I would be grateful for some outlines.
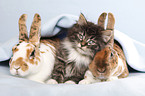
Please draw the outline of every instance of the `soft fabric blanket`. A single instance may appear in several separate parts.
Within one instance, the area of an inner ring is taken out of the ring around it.
[[[145,96],[145,91],[144,93],[145,85],[144,81],[145,79],[145,73],[130,73],[129,77],[122,79],[117,80],[109,82],[103,82],[85,85],[81,85],[73,84],[75,85],[67,84],[61,84],[51,85],[43,84],[26,79],[15,77],[10,75],[8,69],[9,71],[9,68],[4,66],[0,66],[0,96]]]
[[[126,58],[129,65],[133,68],[139,71],[145,71],[145,44],[143,44],[135,40],[134,40],[123,33],[117,30],[114,30],[115,35],[115,39],[120,43],[125,53]],[[63,14],[61,15],[56,17],[50,21],[49,20],[46,24],[42,25],[42,28],[41,33],[42,37],[48,37],[56,35],[61,29],[62,28],[69,28],[78,20],[78,16],[71,15],[67,14]],[[18,37],[15,37],[2,44],[0,44],[0,61],[2,61],[6,60],[10,58],[12,54],[12,47],[16,44],[18,43]]]

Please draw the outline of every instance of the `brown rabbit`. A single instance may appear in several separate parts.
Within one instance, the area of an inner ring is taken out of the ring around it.
[[[89,84],[95,82],[106,81],[110,81],[115,80],[119,78],[124,78],[128,76],[129,74],[128,69],[126,64],[126,60],[122,49],[116,44],[118,43],[114,43],[114,26],[115,20],[113,14],[109,13],[108,16],[108,22],[110,22],[109,25],[107,25],[106,31],[112,31],[111,34],[111,36],[109,42],[107,43],[105,48],[98,52],[96,54],[93,60],[89,66],[89,70],[87,72],[86,70],[85,79],[79,82],[79,84]],[[106,20],[102,20],[102,25],[104,25],[105,21]]]

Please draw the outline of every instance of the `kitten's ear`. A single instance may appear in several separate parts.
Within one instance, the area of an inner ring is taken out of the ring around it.
[[[81,13],[79,17],[79,19],[77,23],[80,25],[88,24],[87,23],[87,21],[83,14]]]

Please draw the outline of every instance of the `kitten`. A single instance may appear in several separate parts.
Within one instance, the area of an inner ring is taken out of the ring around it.
[[[102,49],[106,42],[106,40],[101,37],[105,35],[101,32],[104,31],[104,28],[87,21],[82,13],[81,13],[78,21],[73,27],[68,30],[68,33],[66,37],[60,42],[60,46],[58,46],[56,54],[56,59],[53,72],[52,73],[51,79],[47,82],[48,84],[67,83],[77,83],[81,80],[82,80],[86,71],[87,69],[88,71],[88,67],[94,56],[96,52]]]

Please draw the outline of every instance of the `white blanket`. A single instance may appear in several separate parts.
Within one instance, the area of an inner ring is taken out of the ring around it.
[[[8,69],[10,68],[6,67],[0,66],[0,96],[145,96],[145,90],[144,92],[145,86],[145,82],[144,84],[145,78],[145,73],[130,73],[129,77],[122,79],[117,80],[108,82],[103,82],[85,85],[80,85],[74,84],[76,85],[66,84],[61,84],[51,85],[43,84],[26,79],[14,77],[15,76],[10,76]]]
[[[126,58],[129,65],[133,68],[139,71],[145,71],[145,44],[143,44],[139,42],[134,40],[123,33],[117,30],[115,30],[115,38],[121,45],[122,46],[125,53]],[[42,30],[41,30],[42,32],[41,33],[42,37],[47,37],[56,35],[60,30],[62,28],[69,28],[78,20],[78,16],[71,15],[67,14],[63,14],[61,15],[56,17],[52,19],[53,20],[47,22],[46,24],[42,25]],[[6,42],[2,44],[0,44],[0,61],[2,61],[6,60],[10,58],[12,54],[12,47],[16,44],[18,43],[18,37],[14,37],[16,38],[13,38]]]

